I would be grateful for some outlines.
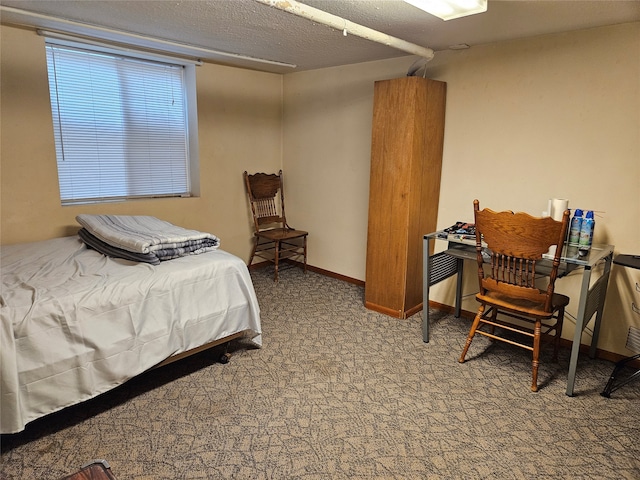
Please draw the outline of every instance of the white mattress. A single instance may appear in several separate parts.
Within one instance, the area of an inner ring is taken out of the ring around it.
[[[0,298],[1,326],[0,432],[14,433],[23,429],[28,422],[47,414],[94,397],[119,385],[171,356],[245,330],[255,345],[261,346],[260,310],[246,265],[237,257],[221,250],[166,261],[157,266],[110,258],[86,248],[79,238],[74,236],[41,242],[1,247],[2,290]]]

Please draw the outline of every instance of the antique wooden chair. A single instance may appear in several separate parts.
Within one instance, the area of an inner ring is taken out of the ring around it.
[[[478,273],[480,292],[475,296],[480,305],[459,360],[462,364],[476,333],[532,351],[532,379],[531,390],[535,392],[538,388],[537,381],[541,338],[554,332],[554,362],[557,358],[565,308],[569,301],[569,297],[553,293],[569,218],[569,210],[565,211],[560,222],[549,217],[537,218],[524,213],[496,212],[489,209],[479,210],[479,200],[474,200]],[[555,245],[551,269],[541,273],[542,269],[538,262]],[[483,253],[491,256],[486,268]],[[546,285],[541,288],[535,286],[546,278]]]
[[[244,177],[254,223],[254,244],[249,262],[249,267],[252,263],[254,258],[258,257],[273,263],[275,267],[274,280],[278,282],[280,262],[288,259],[302,261],[305,273],[307,269],[307,240],[308,232],[294,229],[287,224],[285,212],[282,169],[276,174],[257,173],[250,175],[245,171]]]

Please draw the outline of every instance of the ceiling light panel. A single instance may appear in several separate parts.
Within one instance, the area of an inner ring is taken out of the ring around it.
[[[407,3],[427,12],[444,20],[450,20],[470,15],[487,12],[487,0],[403,0]]]

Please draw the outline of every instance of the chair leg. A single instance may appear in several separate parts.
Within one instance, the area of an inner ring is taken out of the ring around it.
[[[276,241],[274,245],[275,247],[274,266],[275,264],[274,281],[278,283],[279,277],[279,267],[280,245],[280,241]]]
[[[539,362],[540,345],[541,333],[541,320],[536,318],[534,329],[533,347],[532,364],[532,379],[531,392],[537,392],[538,388],[537,382]]]
[[[476,331],[479,325],[485,309],[485,305],[481,304],[475,317],[469,333],[463,350],[459,359],[459,363],[464,363],[467,352],[471,344]]]
[[[303,238],[303,245],[304,265],[304,271],[306,274],[307,270],[307,238],[305,235]]]
[[[498,310],[496,307],[491,307],[492,309],[491,314],[491,321],[495,324],[497,320]],[[489,333],[493,334],[491,335],[495,334],[495,325],[491,324],[493,325],[490,325]]]
[[[250,267],[252,263],[255,256],[255,252],[256,252],[259,240],[259,238],[258,237],[254,237],[254,243],[250,257],[248,264],[249,268]]]
[[[554,344],[553,361],[556,362],[558,361],[558,355],[561,339],[563,325],[564,311],[564,307],[559,309],[557,315],[557,319],[555,329],[556,327],[556,332]]]

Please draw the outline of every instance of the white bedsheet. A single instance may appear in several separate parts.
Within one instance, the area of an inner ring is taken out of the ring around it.
[[[157,266],[110,258],[86,248],[79,238],[74,236],[41,242],[1,247],[2,290],[0,300],[1,321],[0,408],[0,431],[5,434],[21,431],[29,421],[96,396],[121,384],[171,356],[244,330],[255,345],[261,346],[260,310],[246,265],[237,257],[221,250],[170,260]]]

